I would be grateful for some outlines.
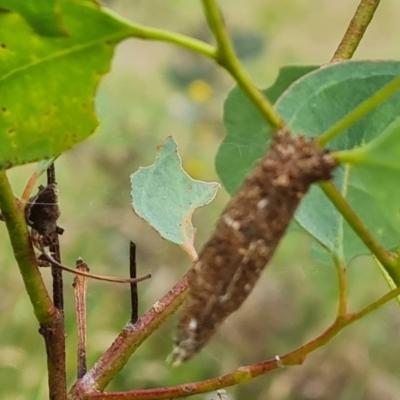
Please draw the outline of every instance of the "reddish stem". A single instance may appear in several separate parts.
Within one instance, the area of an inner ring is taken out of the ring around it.
[[[130,357],[145,339],[146,339],[174,313],[182,303],[186,296],[187,292],[187,286],[186,277],[183,277],[164,297],[156,302],[149,311],[134,324],[128,323],[109,348],[88,373],[79,381],[75,384],[70,393],[72,399],[82,399],[90,392],[103,390],[118,372],[126,363]]]
[[[248,366],[241,367],[231,373],[218,377],[199,382],[180,385],[172,387],[129,391],[125,392],[113,392],[105,393],[84,391],[90,387],[81,387],[79,392],[75,391],[73,399],[96,400],[169,400],[188,397],[197,394],[209,392],[235,385],[249,382],[255,378],[268,372],[282,367],[302,364],[307,356],[307,355],[321,347],[328,342],[347,326],[388,302],[400,294],[400,287],[383,296],[358,312],[346,314],[345,316],[337,318],[332,325],[327,328],[323,333],[314,339],[300,347],[280,357],[278,355],[273,359]]]

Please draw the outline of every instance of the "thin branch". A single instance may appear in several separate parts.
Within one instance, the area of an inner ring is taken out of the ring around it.
[[[63,281],[62,270],[53,266],[52,266],[51,270],[53,281],[53,302],[55,306],[58,310],[63,311],[64,307]],[[56,229],[52,234],[52,239],[50,247],[50,252],[53,256],[53,257],[57,262],[61,263],[61,252],[60,247],[58,230]],[[47,170],[47,185],[56,185],[56,181],[55,166],[53,162]]]
[[[241,65],[235,53],[227,35],[217,6],[215,1],[207,0],[203,0],[203,7],[211,29],[215,35],[218,46],[218,49],[202,41],[187,36],[172,32],[143,26],[124,20],[123,21],[131,30],[130,37],[146,40],[159,41],[171,43],[188,49],[203,55],[211,59],[216,61],[230,73],[250,99],[270,126],[275,130],[281,129],[284,125],[279,116],[274,110],[272,105],[258,89],[254,85]],[[119,18],[115,15],[114,18]]]
[[[58,311],[54,306],[50,298],[40,273],[28,230],[23,210],[17,204],[5,171],[0,171],[0,209],[4,217],[15,258],[17,262],[28,294],[33,307],[35,315],[41,325],[48,326],[52,324],[58,317]]]
[[[65,271],[78,275],[97,280],[116,283],[131,283],[140,282],[151,278],[151,274],[147,274],[141,277],[133,279],[126,278],[122,278],[100,275],[93,274],[75,269],[70,268],[58,262],[47,252],[43,252],[40,256],[40,259],[47,261],[52,265],[57,267]]]
[[[65,336],[65,331],[64,318],[61,312],[57,312],[57,318],[52,323],[51,325],[40,325],[39,333],[44,337],[47,357],[48,380],[49,392],[49,398],[52,400],[66,400],[67,398],[66,376],[65,361],[65,343],[63,339]]]
[[[131,314],[130,323],[135,324],[138,319],[138,296],[137,283],[133,281],[130,285],[131,299]],[[135,280],[137,276],[136,253],[136,244],[130,240],[130,258],[129,256],[130,261],[129,265],[130,273],[130,278]]]
[[[400,284],[400,270],[398,266],[398,262],[396,256],[385,249],[372,234],[350,206],[346,200],[337,189],[332,182],[322,182],[318,185],[347,222],[375,257],[379,260],[398,287]]]
[[[83,397],[86,400],[165,400],[183,398],[198,394],[205,393],[232,386],[249,382],[255,378],[268,372],[277,369],[287,366],[299,365],[303,363],[307,356],[324,345],[337,335],[344,328],[385,304],[400,294],[400,288],[398,288],[386,294],[379,299],[358,312],[350,314],[336,319],[333,324],[317,337],[304,345],[282,356],[277,356],[273,359],[247,366],[240,367],[234,372],[215,378],[209,379],[204,381],[180,385],[172,387],[118,392],[99,393],[99,392],[86,393]]]
[[[284,124],[280,117],[273,108],[273,106],[260,90],[256,88],[237,57],[226,30],[221,13],[215,0],[202,0],[204,12],[209,26],[214,36],[217,43],[217,62],[228,71],[239,85],[273,130],[278,130],[283,128]]]
[[[77,378],[80,379],[87,373],[86,354],[86,340],[87,336],[86,329],[87,325],[86,318],[87,313],[86,310],[87,278],[83,276],[77,275],[74,279],[73,285],[76,305],[76,316],[78,337],[77,356]],[[81,259],[78,259],[76,263],[76,269],[85,272],[89,272],[89,269],[86,263]]]
[[[334,261],[338,277],[339,295],[338,308],[337,317],[340,318],[346,315],[347,311],[348,291],[348,286],[346,266],[343,260],[340,260],[336,257],[334,257]]]
[[[343,59],[351,59],[359,44],[366,30],[369,25],[380,2],[380,0],[361,0],[361,1],[339,45],[332,58],[331,62],[337,61]]]
[[[52,267],[51,270],[53,280],[52,284],[53,288],[53,301],[54,305],[59,311],[59,315],[56,323],[49,328],[42,327],[40,331],[46,340],[46,347],[48,358],[49,382],[49,393],[51,399],[60,400],[66,398],[67,389],[65,331],[64,302],[63,283],[62,270]],[[61,254],[57,227],[52,234],[52,242],[49,249],[56,261],[61,262]],[[56,185],[55,165],[52,162],[47,171],[47,185]]]
[[[126,363],[130,357],[142,343],[145,340],[163,324],[179,307],[183,302],[187,294],[187,286],[186,277],[183,277],[166,295],[155,303],[150,310],[139,319],[136,324],[128,323],[111,346],[97,362],[91,370],[79,381],[75,384],[70,393],[72,399],[80,399],[85,398],[84,395],[95,390],[102,391],[118,372]]]
[[[131,28],[131,37],[132,37],[144,40],[158,41],[171,43],[191,50],[206,56],[211,59],[216,60],[216,49],[212,46],[202,41],[180,34],[154,28],[151,28],[132,23],[133,22],[124,20]]]
[[[379,308],[391,300],[395,298],[400,295],[400,287],[397,287],[397,288],[389,292],[374,302],[364,308],[358,312],[349,314],[348,319],[347,317],[348,321],[347,325],[358,320],[362,318],[371,312],[378,309]]]

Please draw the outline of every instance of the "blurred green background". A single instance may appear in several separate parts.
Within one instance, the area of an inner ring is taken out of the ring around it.
[[[57,163],[61,210],[60,225],[66,228],[61,240],[64,263],[73,267],[77,257],[82,256],[94,273],[127,277],[129,239],[137,242],[139,274],[151,272],[154,278],[139,285],[141,314],[167,292],[189,267],[189,260],[179,248],[164,241],[130,210],[129,175],[141,165],[145,167],[154,161],[156,146],[171,134],[178,143],[185,168],[195,178],[210,181],[218,180],[212,161],[225,132],[221,122],[223,101],[233,83],[226,73],[204,58],[168,44],[129,40],[118,46],[111,71],[102,82],[96,101],[101,127],[93,137],[61,157]],[[285,353],[318,335],[334,319],[337,303],[336,271],[331,267],[317,264],[310,259],[310,242],[305,235],[289,234],[254,292],[241,309],[225,323],[220,331],[202,353],[181,367],[173,368],[164,362],[171,349],[176,316],[159,329],[138,351],[108,389],[121,390],[165,386],[210,378],[231,371],[240,366],[264,360]],[[400,307],[395,301],[344,331],[327,345],[308,357],[302,366],[274,371],[247,384],[227,389],[227,399],[282,400],[330,399],[347,400],[400,399],[399,357],[400,353]],[[231,35],[246,67],[258,85],[264,88],[273,82],[279,66],[290,64],[322,64],[329,61],[357,5],[358,0],[280,0],[224,1],[220,2]],[[0,394],[2,399],[47,399],[47,379],[44,346],[11,251],[5,228],[0,225]],[[109,345],[129,318],[129,291],[128,286],[90,281],[88,300],[88,362],[89,368]],[[178,0],[109,0],[103,4],[135,22],[172,30],[211,41],[198,1]],[[381,5],[356,55],[357,59],[399,59],[400,11],[397,0],[386,0]],[[355,310],[387,291],[387,287],[371,259],[361,256],[349,265],[350,305]],[[76,360],[76,336],[72,276],[66,275],[67,360],[70,384],[74,381]],[[198,229],[197,248],[205,241],[228,197],[222,188],[213,203],[195,213],[194,222]],[[20,194],[34,167],[27,166],[13,169],[10,174],[16,193]],[[216,393],[192,397],[196,399],[217,399]],[[50,283],[48,270],[43,270],[46,281]]]

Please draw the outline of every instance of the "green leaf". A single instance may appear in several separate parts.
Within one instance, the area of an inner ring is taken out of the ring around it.
[[[64,23],[69,33],[68,37],[51,38],[38,35],[20,14],[13,12],[0,12],[0,94],[0,169],[56,156],[91,135],[98,124],[94,111],[94,94],[101,78],[109,69],[115,45],[130,34],[130,26],[115,18],[91,2],[74,0],[63,3],[62,14]]]
[[[350,163],[353,176],[356,177],[365,190],[372,193],[377,207],[382,215],[397,229],[400,225],[400,187],[399,183],[400,177],[400,117],[398,114],[396,119],[375,139],[363,146],[347,151],[338,152],[338,157],[344,161]]]
[[[224,109],[224,122],[227,132],[226,136],[220,147],[216,157],[216,169],[227,191],[231,194],[235,193],[243,180],[252,168],[254,164],[265,152],[269,144],[270,136],[270,131],[264,120],[256,109],[252,105],[239,87],[235,87],[229,94],[225,102]],[[295,81],[307,73],[318,68],[315,66],[287,66],[280,69],[277,79],[271,87],[264,91],[267,98],[273,103],[277,100],[280,95]],[[231,165],[233,159],[235,165]]]
[[[279,99],[276,104],[276,109],[295,134],[302,133],[309,137],[315,137],[330,128],[353,109],[400,74],[400,62],[379,62],[364,61],[358,62],[351,61],[330,65],[310,73],[296,81]],[[376,173],[376,178],[373,184],[361,178],[359,167],[340,167],[336,172],[334,182],[371,231],[387,249],[392,249],[399,244],[400,221],[396,216],[382,210],[393,193],[387,191],[394,182],[397,173],[389,174]],[[328,251],[347,261],[358,255],[365,254],[369,252],[318,187],[313,187],[302,202],[295,217],[298,224],[317,240]],[[377,137],[399,117],[400,93],[396,92],[368,114],[344,131],[329,144],[329,148],[336,150],[348,150],[370,142]],[[259,126],[257,132],[251,131],[251,135],[258,140],[248,142],[247,147],[240,144],[244,141],[244,128],[248,123],[248,108],[253,108],[249,102],[243,102],[232,107],[225,107],[225,120],[229,121],[234,113],[237,123],[241,124],[242,136],[238,141],[231,138],[231,145],[239,148],[243,156],[247,161],[247,171],[256,161],[255,153],[262,155],[266,151],[270,130],[265,125]],[[232,181],[226,175],[243,174],[244,165],[236,169],[235,165],[223,165],[224,173],[220,175],[224,185],[228,182],[233,188]],[[389,182],[381,192],[378,179]],[[370,165],[366,174],[374,175],[374,167]],[[233,136],[229,124],[227,124],[228,135]]]
[[[207,204],[214,198],[220,185],[216,183],[208,183],[194,180],[182,169],[181,160],[177,150],[177,145],[171,136],[160,147],[154,164],[145,168],[141,168],[131,176],[131,186],[132,206],[135,213],[149,223],[164,238],[181,246],[193,257],[195,253],[194,246],[195,229],[192,224],[191,220],[193,212],[198,208]]]
[[[15,11],[25,18],[31,26],[39,35],[56,37],[57,36],[66,36],[67,33],[62,23],[61,10],[61,0],[36,0],[32,1],[26,0],[0,0],[0,9],[10,10]]]

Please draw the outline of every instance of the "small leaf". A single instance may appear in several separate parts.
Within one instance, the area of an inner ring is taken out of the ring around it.
[[[55,38],[41,36],[34,32],[23,16],[15,12],[0,12],[0,143],[0,169],[56,156],[83,140],[92,134],[98,124],[94,111],[94,94],[101,78],[109,69],[114,47],[119,41],[130,35],[131,29],[126,23],[117,19],[104,11],[92,2],[77,0],[63,1],[62,15],[64,23],[68,31],[68,36]]]
[[[183,247],[193,257],[195,253],[194,244],[195,229],[192,224],[191,220],[193,212],[198,208],[207,204],[213,200],[219,187],[219,183],[208,183],[194,180],[182,169],[181,160],[177,150],[177,144],[170,136],[164,144],[160,146],[155,163],[149,167],[141,168],[131,176],[131,186],[132,206],[135,213],[149,223],[164,238]]]

